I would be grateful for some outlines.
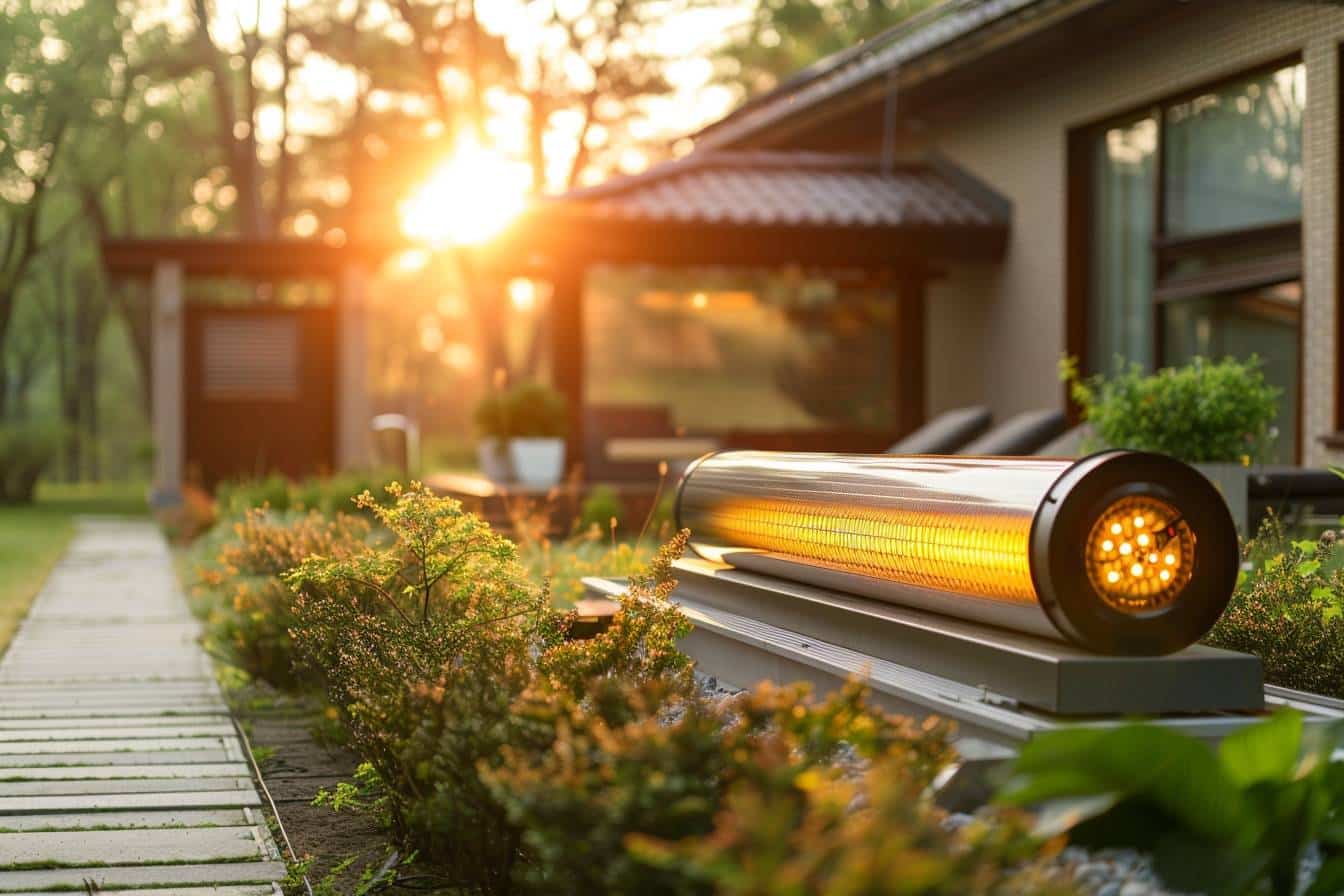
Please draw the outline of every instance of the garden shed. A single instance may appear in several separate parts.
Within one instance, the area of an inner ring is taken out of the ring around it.
[[[383,258],[382,252],[296,239],[116,239],[102,241],[102,259],[109,276],[144,280],[149,285],[152,340],[151,387],[155,502],[177,503],[184,482],[210,488],[223,479],[278,471],[294,477],[362,466],[367,462],[369,414],[365,362],[365,294],[367,277]]]

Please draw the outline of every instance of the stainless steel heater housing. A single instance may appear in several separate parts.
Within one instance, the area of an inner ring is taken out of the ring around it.
[[[1238,541],[1226,504],[1214,486],[1195,469],[1162,454],[1108,451],[1076,461],[1054,459],[863,455],[730,451],[710,454],[694,462],[681,481],[675,506],[678,525],[691,529],[693,550],[707,559],[748,570],[1069,642],[1102,654],[1163,656],[1193,644],[1215,624],[1229,601],[1237,576]]]

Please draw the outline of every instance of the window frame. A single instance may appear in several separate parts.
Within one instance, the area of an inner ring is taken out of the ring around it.
[[[1163,304],[1190,295],[1269,285],[1303,277],[1304,215],[1288,220],[1196,235],[1169,235],[1166,230],[1166,110],[1173,105],[1265,73],[1304,63],[1300,49],[1134,105],[1122,111],[1071,127],[1066,132],[1065,258],[1066,354],[1077,359],[1080,371],[1087,373],[1095,368],[1089,350],[1092,259],[1093,163],[1097,134],[1151,116],[1157,125],[1157,147],[1154,159],[1151,251],[1153,255],[1153,280],[1149,299],[1153,306],[1152,353],[1156,367],[1165,363],[1164,329],[1161,318]],[[1289,235],[1296,235],[1296,251],[1277,254],[1242,265],[1220,266],[1215,272],[1176,279],[1164,278],[1163,263],[1185,251],[1250,244]],[[1300,463],[1304,442],[1302,407],[1304,332],[1299,325],[1297,356],[1297,396],[1285,396],[1296,403],[1296,461]],[[1344,431],[1344,359],[1337,354],[1337,425]],[[1064,392],[1070,419],[1077,422],[1081,415],[1066,386]],[[1344,345],[1344,298],[1337,290],[1340,312],[1338,319],[1340,345]],[[1337,268],[1336,279],[1344,285],[1344,276]],[[1309,297],[1303,292],[1303,315]],[[1344,145],[1338,151],[1344,164]],[[1344,227],[1344,213],[1336,210]],[[1344,185],[1336,185],[1344,198]],[[1344,70],[1339,75],[1344,90]]]

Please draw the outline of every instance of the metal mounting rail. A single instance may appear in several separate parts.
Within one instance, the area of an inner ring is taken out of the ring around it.
[[[1113,727],[1133,718],[1122,714],[1062,716],[1032,708],[983,686],[972,685],[873,655],[843,643],[832,625],[825,640],[740,612],[704,602],[680,588],[673,596],[694,627],[681,646],[703,672],[733,686],[748,688],[763,680],[810,682],[822,694],[856,677],[866,680],[876,702],[893,712],[919,717],[937,715],[958,723],[958,746],[967,758],[1000,758],[1036,734],[1064,726]],[[1263,717],[1263,712],[1216,712],[1212,713],[1174,713],[1149,717],[1152,723],[1212,741]],[[1344,719],[1344,702],[1272,686],[1264,688],[1265,707],[1290,706],[1306,714],[1309,724],[1326,724]],[[616,599],[626,590],[623,580],[591,578],[583,580],[590,594]],[[862,641],[857,630],[871,626],[871,620],[855,615],[855,640]],[[740,609],[751,612],[749,600]]]

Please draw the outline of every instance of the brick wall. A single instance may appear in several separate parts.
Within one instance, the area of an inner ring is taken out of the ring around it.
[[[957,305],[929,314],[929,409],[931,413],[984,395],[1000,417],[1022,409],[1058,404],[1063,396],[1054,371],[1064,348],[1066,135],[1073,128],[1128,111],[1138,105],[1299,52],[1307,68],[1307,107],[1305,128],[1303,386],[1302,433],[1305,462],[1316,464],[1342,459],[1326,454],[1316,437],[1334,430],[1336,300],[1335,296],[1339,48],[1344,39],[1344,10],[1336,5],[1265,0],[1222,0],[1191,4],[1136,31],[1117,35],[1104,46],[1085,47],[1061,65],[1057,77],[987,82],[974,108],[951,124],[931,123],[928,142],[1014,200],[1012,238],[1006,259],[996,272],[956,272],[930,292],[934,305],[955,293]]]

